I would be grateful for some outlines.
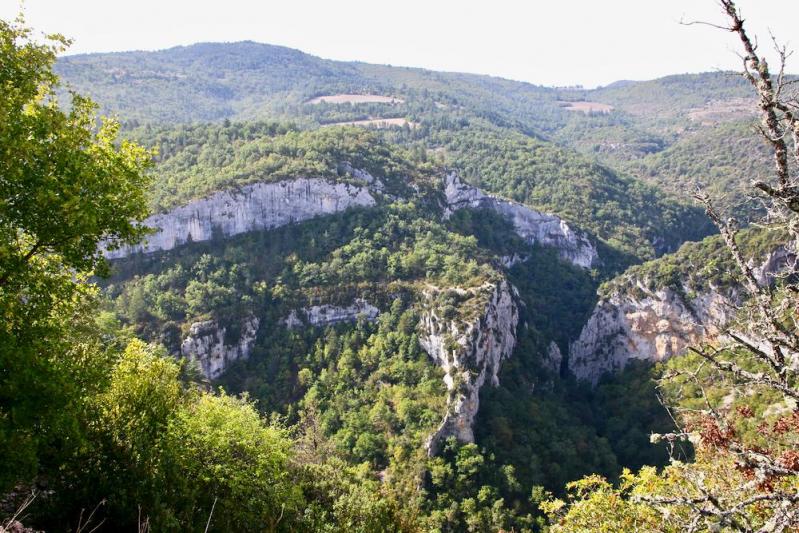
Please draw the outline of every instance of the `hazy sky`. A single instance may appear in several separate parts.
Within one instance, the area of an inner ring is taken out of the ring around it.
[[[738,68],[735,43],[729,34],[706,27],[679,25],[681,18],[723,22],[716,0],[396,0],[392,1],[366,0],[25,0],[24,5],[28,24],[40,31],[61,33],[75,40],[70,53],[118,51],[136,49],[154,50],[201,41],[229,41],[250,40],[293,47],[326,58],[489,74],[546,85],[600,85],[621,79],[648,79],[668,74]],[[770,46],[768,31],[799,46],[799,0],[738,0],[752,31],[760,35],[762,47]],[[0,0],[0,18],[11,18],[18,10],[19,0]],[[799,54],[792,72],[799,71]]]

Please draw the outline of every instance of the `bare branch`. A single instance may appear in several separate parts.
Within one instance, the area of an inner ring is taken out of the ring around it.
[[[763,385],[779,391],[792,398],[799,400],[799,391],[794,388],[763,373],[755,373],[745,370],[735,363],[725,360],[716,359],[715,356],[701,350],[691,347],[690,350],[708,361],[721,371],[727,372],[733,375],[737,378],[745,381],[750,384],[759,385]]]
[[[208,533],[210,526],[211,521],[217,501],[218,497],[215,497],[214,501],[211,508],[207,522],[205,529],[205,533]]]

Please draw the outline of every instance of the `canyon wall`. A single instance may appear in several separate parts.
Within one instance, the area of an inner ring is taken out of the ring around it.
[[[254,344],[259,325],[259,319],[255,317],[249,317],[242,322],[239,338],[233,345],[225,344],[226,329],[213,320],[195,322],[190,327],[188,336],[184,339],[181,345],[181,356],[198,363],[204,375],[210,379],[215,379],[221,376],[228,367],[235,361],[248,358]]]
[[[702,289],[698,289],[685,279],[675,286],[652,288],[648,279],[633,279],[615,285],[606,296],[598,302],[578,338],[570,345],[568,363],[569,370],[579,379],[595,384],[604,373],[620,371],[631,360],[662,361],[685,352],[689,346],[718,337],[734,317],[745,295],[741,288],[735,285],[722,287],[708,283]],[[779,246],[758,260],[750,263],[760,284],[771,284],[779,273],[795,272],[796,254],[783,246]]]
[[[358,297],[350,306],[319,305],[306,307],[298,310],[292,310],[282,322],[288,328],[300,327],[306,324],[318,327],[322,327],[342,322],[355,322],[360,316],[369,321],[375,321],[379,314],[379,309],[365,300]]]
[[[428,287],[424,297],[433,302],[442,291],[456,291],[461,299],[469,299],[469,305],[477,307],[478,312],[471,318],[461,315],[445,318],[441,308],[434,304],[423,312],[420,323],[420,343],[430,356],[445,372],[444,380],[448,391],[447,413],[438,429],[429,439],[427,445],[428,452],[431,456],[436,454],[441,442],[450,436],[455,436],[460,442],[474,442],[473,423],[479,407],[479,391],[486,381],[496,387],[501,362],[512,354],[516,341],[516,331],[519,315],[514,296],[515,291],[507,281],[503,280],[495,284],[488,284],[476,289],[440,288]]]
[[[377,202],[369,187],[343,183],[335,183],[321,178],[299,178],[272,183],[257,183],[215,193],[205,198],[193,201],[164,213],[151,216],[144,221],[145,225],[156,229],[155,233],[146,238],[143,244],[105,251],[105,256],[110,259],[121,258],[137,252],[146,253],[169,250],[184,243],[206,241],[217,235],[228,237],[251,231],[269,229],[343,211],[354,206],[373,206]]]
[[[597,262],[598,255],[595,247],[584,234],[571,228],[568,223],[554,215],[539,212],[521,204],[486,194],[475,187],[462,182],[456,173],[450,173],[445,177],[444,190],[446,201],[445,216],[449,216],[455,211],[465,208],[493,210],[511,223],[517,235],[532,244],[537,243],[547,246],[555,247],[562,258],[580,267],[589,268]]]

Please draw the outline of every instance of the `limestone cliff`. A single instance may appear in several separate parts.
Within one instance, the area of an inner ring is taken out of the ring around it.
[[[622,370],[630,359],[640,359],[655,362],[683,353],[689,345],[697,343],[706,337],[716,336],[732,317],[734,312],[733,300],[735,295],[712,291],[689,298],[672,288],[649,290],[644,283],[638,283],[636,293],[618,292],[598,303],[578,339],[571,344],[569,351],[569,369],[578,379],[588,381],[595,385],[604,373]]]
[[[570,345],[568,364],[569,370],[579,379],[595,384],[604,373],[619,371],[632,359],[656,362],[684,353],[690,345],[718,336],[734,317],[744,295],[738,286],[721,287],[711,284],[698,291],[686,278],[679,285],[652,288],[648,279],[634,279],[625,284],[619,283],[603,298],[598,302],[577,340]],[[777,273],[795,268],[796,255],[780,245],[752,265],[755,273],[762,283],[771,282]]]
[[[232,345],[225,344],[226,328],[219,325],[216,321],[212,320],[193,323],[190,327],[189,334],[181,344],[181,355],[191,360],[198,362],[205,376],[211,379],[216,379],[236,360],[248,358],[254,344],[259,324],[259,318],[251,317],[243,321],[238,342]]]
[[[230,190],[220,191],[202,199],[196,200],[165,213],[154,215],[145,220],[145,225],[156,229],[156,233],[148,237],[143,244],[105,252],[106,257],[113,259],[124,257],[136,252],[147,253],[168,250],[190,241],[196,242],[210,240],[215,234],[227,237],[251,231],[275,228],[280,226],[342,211],[353,206],[372,206],[377,202],[372,192],[383,187],[367,173],[359,171],[355,176],[364,183],[363,187],[347,183],[335,183],[321,178],[301,178],[271,183],[257,183]]]
[[[596,263],[598,257],[596,249],[585,235],[571,228],[565,221],[554,215],[539,212],[521,204],[483,193],[477,188],[462,182],[456,173],[450,173],[445,177],[444,190],[446,201],[445,217],[462,208],[487,209],[495,211],[513,224],[515,232],[529,243],[536,243],[557,248],[561,257],[580,267],[589,268]]]
[[[496,386],[501,361],[511,355],[516,343],[516,331],[519,315],[512,287],[506,280],[473,289],[427,287],[425,292],[426,306],[420,321],[420,343],[430,356],[445,372],[444,380],[449,391],[447,405],[448,411],[438,429],[429,439],[427,446],[429,455],[435,455],[442,440],[452,435],[462,442],[472,442],[474,438],[472,425],[479,406],[479,391],[486,381]],[[460,303],[458,313],[452,314],[441,304],[441,300],[451,296]]]
[[[282,322],[286,327],[292,328],[300,327],[306,323],[312,326],[325,326],[342,322],[355,322],[360,316],[369,321],[374,321],[379,314],[379,309],[365,300],[359,298],[354,300],[352,304],[348,306],[320,305],[307,307],[297,310],[293,310]]]
[[[256,183],[218,192],[206,197],[147,218],[144,224],[155,229],[155,233],[146,238],[143,244],[104,251],[108,259],[119,259],[134,253],[147,253],[170,250],[184,243],[206,241],[216,236],[228,237],[251,231],[271,229],[291,223],[340,212],[354,206],[370,207],[376,205],[378,197],[395,198],[386,194],[382,183],[367,172],[354,168],[347,163],[341,163],[341,170],[351,176],[353,183],[336,182],[320,178],[299,178],[271,183]],[[572,229],[566,222],[556,216],[539,212],[520,204],[485,194],[475,187],[462,183],[456,174],[452,173],[445,177],[446,216],[461,208],[485,208],[494,210],[511,222],[517,234],[527,241],[557,248],[562,257],[579,266],[588,268],[597,262],[597,251],[585,235]]]

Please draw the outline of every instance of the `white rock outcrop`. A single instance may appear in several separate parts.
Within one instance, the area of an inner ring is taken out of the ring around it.
[[[561,367],[563,359],[562,353],[558,345],[554,341],[550,341],[546,355],[543,361],[545,367],[556,375],[560,375]]]
[[[383,183],[377,178],[376,178],[367,171],[362,169],[356,168],[349,162],[346,161],[339,164],[339,171],[350,175],[354,178],[363,182],[370,186],[371,189],[383,192],[385,188]]]
[[[509,269],[517,264],[522,263],[528,260],[530,256],[522,255],[515,253],[499,257],[499,262],[504,268]]]
[[[595,385],[604,373],[620,371],[632,359],[658,362],[682,354],[692,345],[719,337],[725,327],[733,319],[744,296],[741,289],[733,287],[722,290],[713,288],[697,292],[683,285],[680,291],[667,287],[651,290],[645,280],[631,280],[632,287],[620,287],[598,302],[577,340],[569,346],[568,369],[579,379]],[[760,283],[772,283],[780,273],[796,272],[796,254],[783,245],[766,254],[760,261],[749,262]]]
[[[198,362],[204,375],[210,379],[217,379],[235,361],[248,358],[254,344],[259,325],[259,318],[251,317],[242,323],[239,341],[233,345],[225,344],[226,327],[220,327],[216,321],[212,320],[192,323],[189,334],[181,344],[181,354],[188,359]]]
[[[565,221],[554,215],[539,212],[521,204],[484,193],[477,188],[462,182],[456,173],[450,173],[445,177],[444,190],[446,201],[445,217],[450,216],[453,212],[463,208],[488,209],[495,211],[513,224],[515,232],[529,243],[539,243],[543,245],[555,247],[561,257],[580,267],[589,268],[597,262],[598,256],[596,249],[586,235],[572,229]]]
[[[428,440],[427,449],[431,456],[436,454],[441,442],[449,436],[455,436],[460,442],[474,442],[473,421],[478,411],[480,390],[486,380],[496,387],[501,361],[510,356],[516,344],[516,331],[519,315],[514,296],[515,291],[506,280],[493,284],[488,284],[476,289],[440,288],[430,287],[425,291],[425,298],[430,305],[422,314],[420,322],[420,344],[430,356],[445,372],[444,380],[448,391],[447,412],[440,426]],[[475,305],[474,299],[479,303],[479,312],[471,319],[458,316],[444,319],[442,311],[433,302],[441,291],[456,291],[459,297],[469,299],[468,305]]]
[[[188,242],[206,241],[217,235],[227,237],[251,231],[276,228],[291,223],[340,212],[354,206],[373,206],[377,202],[369,187],[343,183],[336,183],[320,178],[300,178],[272,183],[256,183],[235,189],[220,191],[202,199],[196,200],[165,213],[152,216],[145,220],[143,224],[157,229],[156,233],[146,238],[143,244],[105,251],[105,256],[110,259],[121,258],[137,252],[148,253],[167,250]],[[369,182],[375,186],[375,179],[366,173],[360,173],[360,177],[368,176]]]
[[[569,369],[579,379],[595,385],[604,373],[620,371],[632,358],[654,362],[662,361],[685,352],[690,345],[698,343],[704,338],[717,336],[733,316],[735,311],[732,300],[718,292],[707,292],[688,299],[670,287],[653,291],[638,283],[635,297],[627,292],[617,292],[598,303],[578,339],[571,344],[569,350]]]
[[[342,322],[355,322],[360,316],[368,321],[372,321],[376,320],[379,314],[379,309],[365,300],[359,298],[354,300],[352,304],[346,307],[329,305],[322,305],[306,307],[298,310],[293,310],[282,322],[286,327],[291,328],[300,327],[307,323],[312,326],[325,326]]]

